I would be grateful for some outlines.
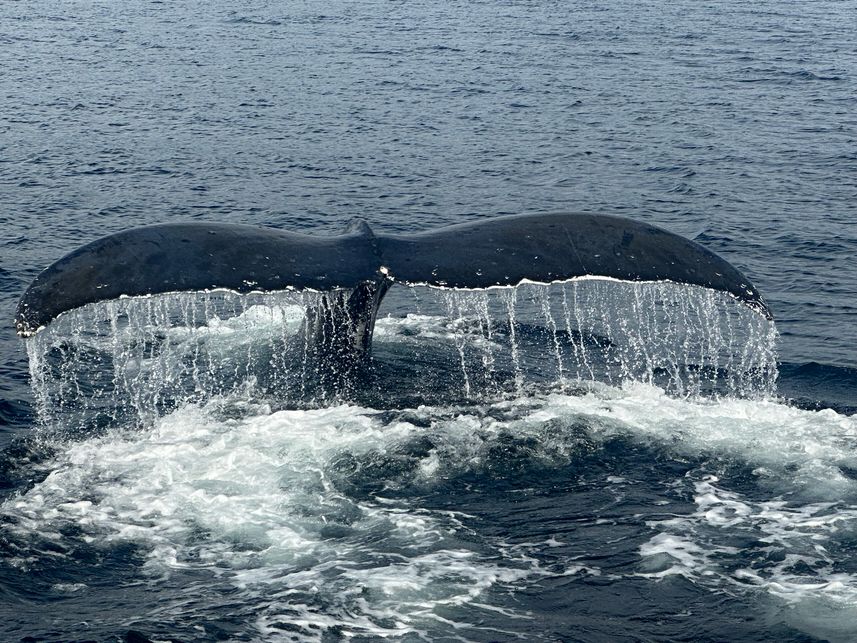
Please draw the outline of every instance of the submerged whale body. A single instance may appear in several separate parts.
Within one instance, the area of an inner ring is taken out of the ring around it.
[[[183,223],[146,226],[110,235],[82,247],[51,265],[35,279],[19,301],[15,321],[18,335],[31,336],[62,313],[98,301],[171,292],[225,289],[241,293],[308,289],[327,293],[313,319],[319,352],[348,357],[368,354],[378,306],[392,283],[468,289],[514,286],[524,281],[550,283],[584,277],[599,277],[638,282],[672,281],[726,292],[770,320],[773,316],[757,289],[736,268],[714,253],[696,243],[655,226],[615,216],[584,214],[542,214],[503,217],[450,226],[414,234],[375,234],[364,221],[356,221],[340,236],[320,236],[238,224]]]

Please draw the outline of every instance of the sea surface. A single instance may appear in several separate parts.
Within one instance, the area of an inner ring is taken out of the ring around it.
[[[857,7],[854,1],[377,1],[31,1],[0,4],[0,344],[0,640],[7,641],[851,641],[857,640]],[[378,231],[407,232],[510,214],[565,211],[616,214],[649,222],[697,241],[741,269],[763,293],[775,316],[775,327],[735,302],[694,287],[582,281],[488,293],[394,288],[380,311],[371,376],[345,389],[327,390],[317,382],[302,330],[313,297],[293,292],[265,295],[188,294],[104,303],[69,313],[27,342],[14,336],[14,308],[30,281],[51,262],[98,237],[140,225],[195,220],[254,224],[331,235],[359,216]]]

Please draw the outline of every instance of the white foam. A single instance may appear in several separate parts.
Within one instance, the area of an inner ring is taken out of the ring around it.
[[[714,588],[758,593],[789,605],[786,620],[799,629],[836,641],[852,641],[857,614],[857,574],[842,571],[838,548],[847,546],[857,527],[857,482],[842,470],[853,470],[857,464],[857,416],[843,416],[831,410],[807,411],[772,401],[730,400],[682,400],[668,397],[659,388],[631,382],[619,388],[593,384],[588,395],[547,395],[537,405],[532,398],[497,404],[508,409],[519,406],[522,412],[512,426],[517,431],[562,418],[586,418],[589,439],[597,441],[621,435],[652,444],[679,459],[701,458],[709,466],[716,461],[740,463],[755,475],[754,485],[763,500],[753,500],[723,486],[715,476],[703,474],[674,481],[677,489],[691,484],[696,511],[648,523],[655,534],[640,547],[641,567],[637,575],[657,581],[677,575]],[[773,557],[758,561],[757,567],[746,567],[746,552],[735,543],[759,541]],[[608,476],[607,484],[625,484],[624,480]]]
[[[147,555],[143,571],[153,582],[162,582],[179,570],[205,570],[240,589],[255,609],[262,634],[276,631],[278,622],[301,623],[306,636],[334,625],[344,633],[368,635],[415,632],[438,616],[437,607],[470,604],[493,586],[513,583],[536,571],[532,560],[497,561],[497,551],[483,553],[468,546],[457,535],[467,532],[456,512],[427,510],[390,498],[356,500],[340,490],[331,475],[339,458],[363,459],[363,467],[423,430],[404,421],[383,425],[371,410],[345,405],[317,410],[271,412],[266,406],[219,399],[203,407],[190,405],[161,419],[148,431],[126,431],[70,444],[46,479],[29,491],[4,503],[1,512],[15,516],[15,523],[3,526],[19,537],[70,543],[60,532],[72,525],[81,530],[88,545],[105,549],[124,542],[139,545]]]
[[[656,387],[632,382],[617,388],[593,384],[591,394],[582,396],[552,395],[545,397],[545,404],[531,415],[531,419],[543,421],[571,413],[584,415],[592,420],[595,434],[610,435],[621,432],[668,445],[671,450],[682,455],[709,454],[743,458],[757,467],[760,484],[769,486],[772,491],[788,491],[809,499],[839,499],[842,493],[857,490],[857,482],[842,473],[842,467],[857,467],[857,417],[840,415],[831,410],[807,411],[773,401],[729,399],[707,400],[685,400],[672,398]]]
[[[837,571],[836,538],[857,530],[857,506],[853,502],[794,504],[784,500],[750,501],[740,494],[722,489],[716,476],[708,476],[694,483],[696,511],[688,515],[650,523],[656,534],[639,549],[646,568],[665,567],[643,575],[658,578],[677,573],[696,582],[746,591],[761,592],[788,605],[787,620],[800,629],[834,641],[853,641],[854,623],[857,618],[857,575]],[[754,556],[729,544],[737,540],[753,543]]]
[[[262,335],[262,339],[269,334],[280,334],[285,333],[293,335],[299,331],[304,323],[306,315],[306,307],[296,304],[253,304],[239,314],[222,319],[218,316],[213,316],[196,327],[174,326],[168,329],[168,333],[171,337],[184,339],[199,336],[208,339],[219,336],[231,336],[239,333],[242,337]],[[254,341],[259,341],[260,337],[254,337]]]

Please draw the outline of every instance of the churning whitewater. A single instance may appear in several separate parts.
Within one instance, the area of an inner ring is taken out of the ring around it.
[[[315,362],[307,331],[308,310],[323,304],[324,293],[294,292],[240,295],[224,291],[159,295],[97,303],[65,314],[26,342],[42,428],[31,448],[37,473],[29,488],[3,502],[1,530],[13,553],[7,563],[24,574],[54,578],[48,591],[94,605],[104,590],[81,561],[123,561],[134,580],[124,579],[138,606],[122,623],[128,630],[190,638],[318,640],[330,637],[489,640],[523,637],[545,618],[520,596],[632,582],[654,597],[687,582],[698,604],[710,600],[752,601],[807,633],[844,640],[857,603],[857,573],[836,556],[857,524],[856,419],[828,411],[799,410],[776,398],[775,325],[725,294],[679,284],[577,280],[565,283],[479,291],[402,288],[390,296],[376,325],[372,369],[355,382],[326,378]],[[503,517],[493,520],[487,496],[511,504]]]
[[[221,398],[176,410],[142,430],[116,430],[68,444],[47,464],[50,474],[25,494],[4,504],[5,534],[23,553],[13,564],[30,571],[129,546],[140,555],[139,581],[173,596],[146,617],[179,632],[195,621],[217,620],[236,601],[243,606],[242,635],[266,638],[276,633],[309,640],[334,631],[346,636],[421,635],[428,640],[463,632],[465,638],[503,638],[526,632],[532,615],[514,605],[513,594],[571,577],[639,578],[656,587],[677,574],[710,591],[740,594],[801,609],[838,610],[841,632],[856,615],[857,575],[834,564],[839,534],[854,527],[857,511],[840,500],[855,497],[856,481],[841,474],[840,466],[853,467],[857,422],[832,412],[801,411],[778,403],[741,400],[714,402],[670,398],[650,385],[632,384],[619,388],[599,384],[575,395],[556,393],[471,405],[382,411],[342,404],[323,409],[276,411],[243,398]],[[485,518],[446,506],[439,498],[458,485],[483,489],[597,463],[618,446],[687,464],[665,480],[658,498],[650,498],[646,518],[630,529],[625,512],[639,502],[632,490],[640,481],[601,462],[578,483],[607,495],[600,511],[584,517],[571,505],[558,513],[577,515],[574,530],[542,531],[510,541],[492,534]],[[630,547],[637,559],[624,566],[585,546],[610,533],[612,547]],[[98,593],[73,573],[55,592]],[[718,480],[713,463],[745,471],[731,480]],[[174,576],[195,581],[176,594]],[[26,556],[34,550],[54,552],[46,561]],[[752,499],[762,489],[770,495],[763,501]]]

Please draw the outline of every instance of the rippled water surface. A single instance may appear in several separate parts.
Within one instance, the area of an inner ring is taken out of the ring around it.
[[[857,635],[857,304],[857,44],[854,2],[337,2],[33,2],[0,5],[0,317],[0,571],[0,640],[373,640],[854,640]],[[694,239],[740,268],[763,291],[776,319],[779,381],[770,381],[773,331],[747,331],[730,345],[703,314],[687,326],[703,357],[678,352],[663,333],[633,334],[639,311],[622,312],[626,290],[595,291],[602,312],[588,331],[550,295],[520,293],[514,305],[408,291],[385,304],[375,338],[376,367],[368,381],[340,395],[316,395],[300,350],[273,350],[296,336],[307,303],[261,298],[192,324],[105,308],[72,316],[25,346],[11,327],[17,298],[41,269],[68,252],[107,233],[145,224],[198,219],[335,233],[360,216],[378,230],[412,231],[508,213],[599,211],[641,219]],[[118,336],[96,326],[112,314],[127,324]]]

